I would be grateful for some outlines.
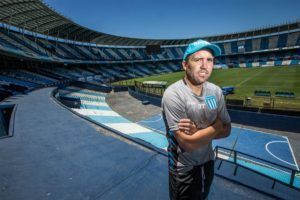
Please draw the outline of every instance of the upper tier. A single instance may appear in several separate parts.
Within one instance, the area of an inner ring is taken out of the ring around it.
[[[158,45],[180,45],[187,44],[200,38],[175,39],[172,40],[168,39],[163,40],[145,39],[122,37],[99,32],[85,27],[78,24],[58,13],[40,0],[0,0],[0,22],[31,31],[55,37],[71,40],[108,45],[129,46],[141,46],[157,44]],[[202,37],[201,38],[213,42],[251,37],[287,31],[289,32],[300,28],[300,24],[297,20],[296,22],[270,27],[257,29],[243,32],[219,35],[214,36]]]

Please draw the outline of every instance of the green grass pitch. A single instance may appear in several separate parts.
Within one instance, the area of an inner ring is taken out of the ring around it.
[[[270,98],[263,98],[254,96],[254,91],[259,90],[270,91],[273,98],[276,91],[290,92],[294,92],[296,98],[275,98],[274,108],[300,110],[300,66],[280,66],[276,67],[267,67],[245,68],[219,69],[214,69],[209,81],[221,87],[226,86],[235,86],[235,94],[231,94],[226,97],[228,99],[239,99],[244,100],[248,97],[252,98],[253,106],[263,107],[264,103],[272,102]],[[121,83],[123,85],[134,85],[133,80],[136,80],[140,82],[147,81],[167,81],[167,85],[169,85],[184,77],[184,71],[171,73],[128,80]],[[114,83],[119,85],[120,83]]]

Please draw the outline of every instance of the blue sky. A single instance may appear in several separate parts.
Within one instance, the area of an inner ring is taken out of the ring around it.
[[[43,1],[60,13],[79,24],[97,31],[114,35],[137,38],[158,39],[178,39],[216,35],[244,31],[294,21],[300,19],[300,0],[195,0],[45,0]]]

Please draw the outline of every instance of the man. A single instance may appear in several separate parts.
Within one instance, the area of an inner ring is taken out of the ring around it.
[[[214,171],[214,153],[212,149],[212,140],[215,139],[226,137],[230,134],[231,127],[230,118],[226,108],[222,91],[219,87],[207,81],[213,71],[214,57],[220,55],[221,51],[218,46],[202,40],[199,40],[190,44],[185,51],[182,63],[185,74],[184,78],[169,86],[165,92],[162,100],[163,116],[167,129],[167,136],[169,144],[168,149],[169,179],[169,185],[170,199],[206,199],[213,179]]]

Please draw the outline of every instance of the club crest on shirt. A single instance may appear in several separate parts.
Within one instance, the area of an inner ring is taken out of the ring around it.
[[[215,96],[206,96],[205,99],[205,103],[209,109],[216,109],[217,107],[217,102]]]

